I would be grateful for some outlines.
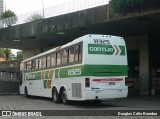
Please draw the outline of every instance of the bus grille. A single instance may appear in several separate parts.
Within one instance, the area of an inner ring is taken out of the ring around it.
[[[82,94],[81,89],[81,83],[72,83],[72,97],[81,98],[82,96],[82,95],[81,92]]]

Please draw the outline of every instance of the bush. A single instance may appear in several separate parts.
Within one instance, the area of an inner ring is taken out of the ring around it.
[[[110,4],[112,9],[115,11],[113,12],[122,13],[130,12],[134,11],[143,10],[151,8],[152,9],[156,8],[160,8],[160,0],[111,0]]]

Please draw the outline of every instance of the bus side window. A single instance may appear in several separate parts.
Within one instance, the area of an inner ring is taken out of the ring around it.
[[[74,61],[74,47],[70,47],[72,48],[69,48],[69,63],[75,62]]]
[[[56,55],[56,65],[60,65],[61,63],[61,52],[57,52]]]
[[[56,65],[55,54],[56,53],[52,53],[51,56],[51,66],[55,66]]]
[[[43,56],[42,60],[43,58],[43,62],[41,63],[43,63],[42,66],[44,68],[46,68],[46,56]]]
[[[75,48],[75,59],[76,63],[77,61],[81,61],[82,55],[82,50],[81,45],[76,45]]]
[[[42,67],[42,58],[39,58],[39,69],[43,68]]]
[[[36,69],[38,69],[39,64],[39,60],[37,58],[36,60]]]
[[[28,61],[27,64],[27,71],[31,71],[32,62],[30,61]]]
[[[47,58],[47,67],[50,67],[51,65],[51,55],[48,55]]]
[[[62,55],[62,64],[67,64],[68,62],[68,50],[63,50]]]
[[[32,70],[35,70],[36,66],[36,60],[34,60],[36,59],[32,60]]]

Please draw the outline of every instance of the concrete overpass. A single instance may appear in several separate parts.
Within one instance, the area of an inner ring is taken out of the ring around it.
[[[118,15],[114,14],[111,11],[108,5],[98,7],[89,9],[76,12],[58,16],[53,17],[44,19],[39,21],[32,22],[0,29],[0,47],[6,47],[26,50],[27,49],[44,48],[48,46],[52,46],[52,47],[66,43],[76,38],[85,34],[93,33],[100,34],[106,34],[119,35],[124,37],[129,36],[133,36],[147,34],[154,34],[158,33],[160,26],[159,22],[160,18],[160,10],[144,11],[142,11],[138,13],[133,13],[123,16]],[[16,41],[19,40],[19,42]]]
[[[160,50],[159,46],[160,44],[158,40],[160,37],[159,33],[160,25],[159,20],[160,22],[160,9],[143,11],[140,11],[123,15],[114,14],[111,10],[109,5],[105,5],[97,7],[88,9],[62,15],[44,19],[42,20],[9,27],[0,30],[0,47],[7,47],[21,49],[25,50],[25,57],[29,57],[33,55],[37,54],[55,46],[64,44],[80,36],[87,34],[108,34],[121,36],[125,37],[127,45],[129,65],[129,81],[134,83],[134,87],[138,86],[140,94],[144,95],[148,95],[151,89],[155,89],[160,90],[160,89],[156,87],[160,87],[159,70],[160,72],[160,57],[156,53]],[[136,80],[137,84],[135,82]]]

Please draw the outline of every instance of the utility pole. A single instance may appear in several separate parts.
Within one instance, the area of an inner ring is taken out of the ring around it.
[[[43,10],[43,20],[44,18],[44,1],[42,0],[42,4]]]

